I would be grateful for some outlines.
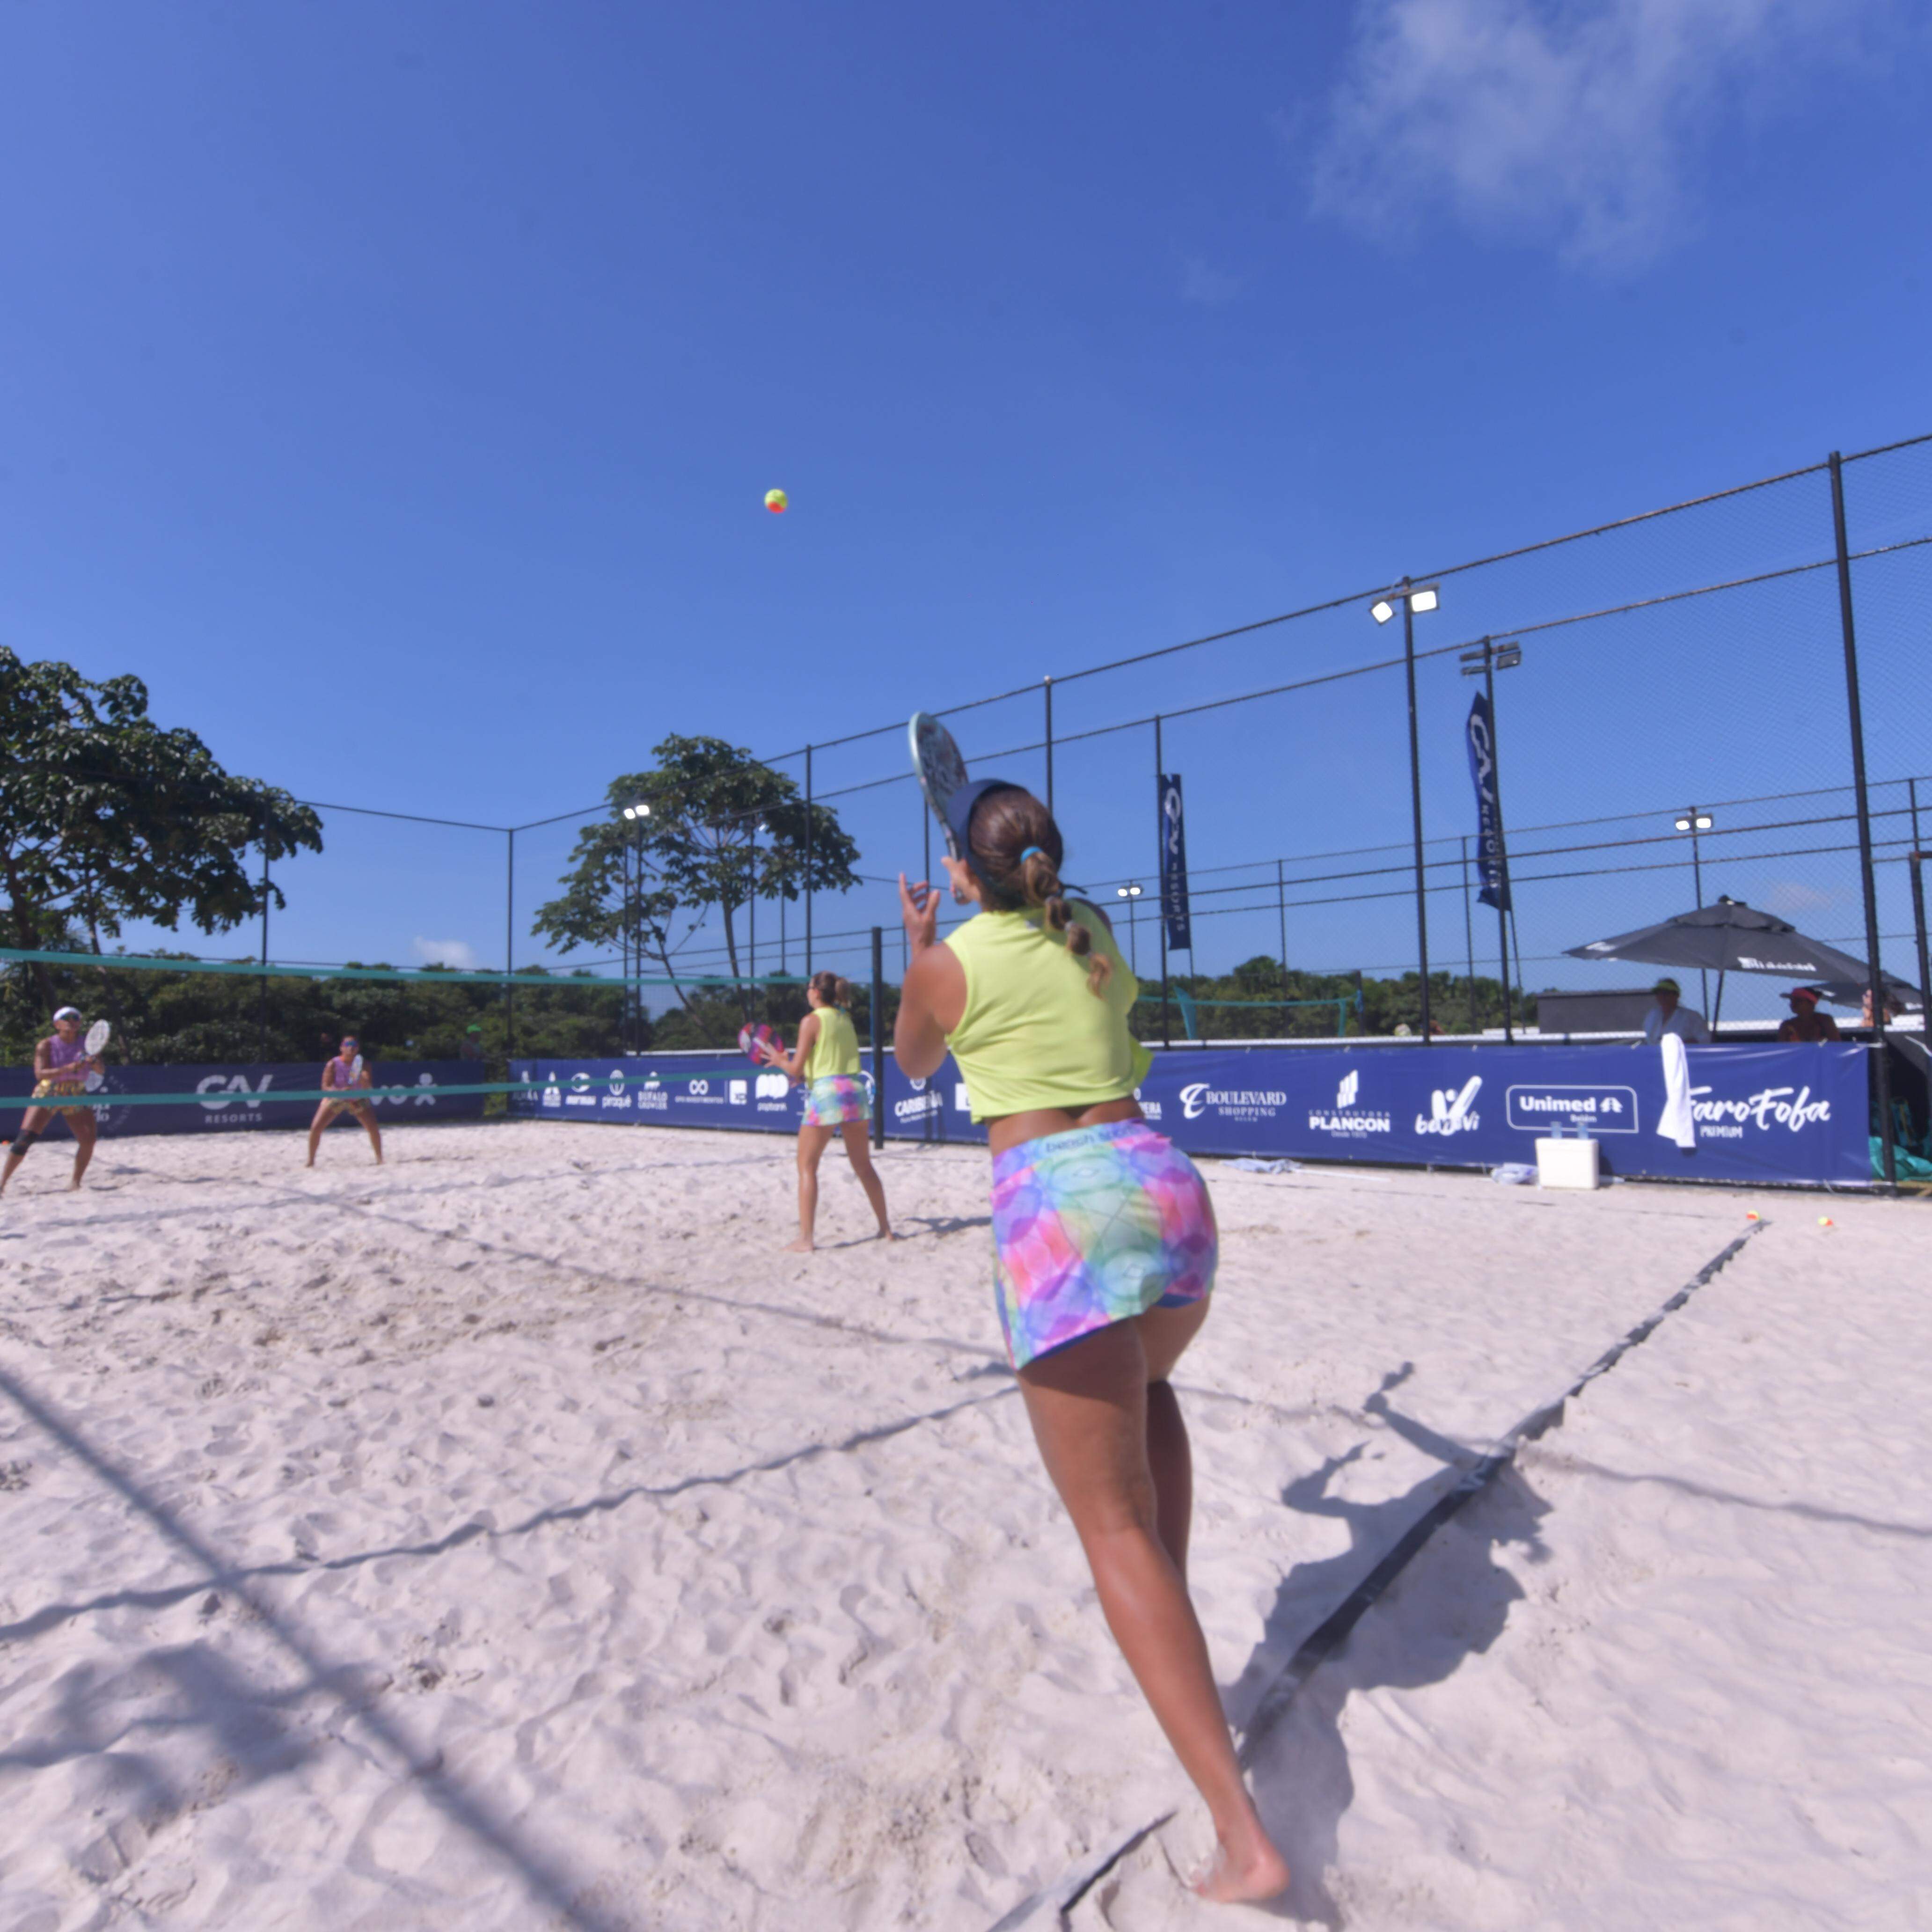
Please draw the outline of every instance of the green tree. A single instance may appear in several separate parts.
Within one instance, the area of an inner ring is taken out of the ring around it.
[[[794,780],[718,738],[670,736],[654,748],[658,764],[648,772],[620,776],[606,789],[611,815],[580,829],[560,896],[538,908],[531,930],[566,950],[626,942],[656,957],[675,983],[676,952],[715,908],[721,915],[731,975],[740,974],[736,915],[753,896],[796,901],[806,890],[842,892],[857,884],[856,844],[829,806],[806,806]],[[624,810],[643,804],[649,815],[626,819]],[[678,997],[688,1010],[692,994],[680,985]]]
[[[264,887],[249,864],[251,848],[265,848],[271,860],[322,847],[317,815],[279,789],[227,772],[191,730],[162,728],[149,718],[147,688],[131,675],[96,682],[58,661],[28,663],[0,646],[0,884],[6,892],[8,935],[22,950],[59,950],[59,938],[78,930],[98,952],[103,936],[118,937],[126,920],[143,920],[176,930],[183,916],[206,933],[228,930],[261,911]],[[44,966],[36,972],[43,994],[52,998],[52,978]]]

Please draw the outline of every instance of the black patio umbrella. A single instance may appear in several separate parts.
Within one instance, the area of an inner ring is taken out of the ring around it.
[[[1767,974],[1823,986],[1833,999],[1850,988],[1849,1005],[1858,1006],[1871,976],[1864,962],[1799,932],[1786,921],[1735,900],[1725,899],[1638,930],[1567,950],[1568,956],[1598,960],[1619,960],[1694,970]],[[1888,996],[1904,996],[1900,1004],[1921,1004],[1917,991],[1886,975]]]

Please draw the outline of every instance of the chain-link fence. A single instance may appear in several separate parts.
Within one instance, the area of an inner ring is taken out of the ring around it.
[[[736,908],[733,949],[700,908],[674,935],[676,974],[793,977],[818,967],[869,978],[873,927],[887,930],[886,975],[903,964],[892,887],[899,872],[933,877],[935,835],[910,770],[903,715],[922,706],[946,719],[976,773],[1010,776],[1049,797],[1068,836],[1068,874],[1118,914],[1141,976],[1176,993],[1149,1029],[1234,1035],[1424,1028],[1459,1032],[1522,1024],[1543,989],[1640,985],[1631,969],[1573,958],[1572,948],[1726,897],[1744,902],[1902,980],[1922,985],[1909,856],[1932,830],[1932,756],[1922,694],[1932,592],[1932,437],[1917,438],[1473,562],[1408,572],[1301,610],[948,706],[960,667],[908,662],[890,720],[769,760],[856,838],[861,884],[846,893],[759,892]],[[581,826],[612,812],[603,802],[536,821],[490,826],[324,805],[325,851],[281,863],[262,956],[322,967],[368,951],[365,908],[409,908],[382,950],[396,965],[663,976],[628,946],[563,956],[532,934],[534,908],[556,894]],[[1513,906],[1507,921],[1479,898],[1478,818],[1465,726],[1472,697],[1492,688],[1498,791]],[[680,995],[660,986],[626,994],[601,983],[527,996],[526,1016],[572,1006],[570,1044],[586,1052],[629,1044]],[[1192,946],[1163,948],[1155,788],[1161,771],[1184,779]],[[1768,1023],[1782,1011],[1778,982],[1733,974],[1721,995],[1726,1022]],[[483,985],[473,987],[494,1054],[514,1048],[523,989]]]

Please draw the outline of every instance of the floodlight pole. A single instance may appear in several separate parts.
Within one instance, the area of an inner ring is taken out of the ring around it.
[[[514,1054],[514,984],[508,976],[514,972],[514,886],[515,829],[507,829],[505,1006],[506,1078],[509,1058]]]
[[[1888,1050],[1886,1030],[1884,985],[1856,652],[1852,595],[1840,454],[1834,450],[1828,458],[1847,698],[1875,1044],[1883,1178],[1888,1186],[1896,1186],[1895,1128],[1892,1112]]]
[[[1431,1021],[1422,802],[1420,788],[1418,716],[1411,580],[1405,575],[1401,586],[1405,644],[1405,661],[1408,703],[1418,939],[1420,961],[1420,1030],[1425,1046],[1430,1039]]]
[[[1500,901],[1513,902],[1507,857],[1502,805],[1498,727],[1494,679],[1496,650],[1492,640],[1486,637],[1483,644],[1484,672],[1488,703],[1492,778],[1495,800],[1496,860],[1497,874],[1502,886]],[[1510,970],[1510,910],[1504,902],[1497,905],[1500,952],[1502,967],[1504,1034],[1505,1043],[1513,1042],[1511,976]]]
[[[813,747],[809,744],[805,748],[806,811],[806,816],[805,868],[806,930],[804,944],[804,976],[809,981],[812,970],[813,919],[813,846],[814,820]]]

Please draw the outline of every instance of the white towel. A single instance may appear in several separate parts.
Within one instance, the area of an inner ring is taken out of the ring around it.
[[[1660,1136],[1672,1139],[1682,1151],[1694,1150],[1696,1141],[1686,1048],[1684,1040],[1676,1034],[1666,1033],[1659,1041],[1666,1096],[1656,1131]]]

